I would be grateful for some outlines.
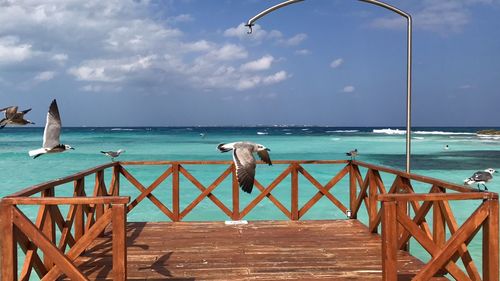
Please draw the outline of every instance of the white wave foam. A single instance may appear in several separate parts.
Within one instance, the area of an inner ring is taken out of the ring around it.
[[[375,133],[380,134],[397,135],[401,135],[406,134],[406,130],[392,129],[389,128],[385,129],[373,129],[372,132]]]
[[[258,131],[257,134],[260,135],[267,135],[270,133],[266,132],[262,132]]]
[[[136,129],[124,128],[113,128],[109,130],[113,131],[133,131]]]
[[[477,135],[480,139],[495,140],[500,140],[500,135],[488,135],[479,134]]]
[[[359,132],[359,130],[335,130],[331,131],[324,131],[327,133],[350,133]]]
[[[419,135],[476,135],[476,133],[464,132],[456,132],[436,131],[414,131],[411,133]],[[385,129],[375,129],[371,132],[380,134],[397,135],[401,135],[406,134],[406,130],[392,129],[389,128]]]

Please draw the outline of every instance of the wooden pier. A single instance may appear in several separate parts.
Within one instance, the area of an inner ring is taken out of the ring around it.
[[[498,193],[484,192],[430,178],[356,161],[333,161],[274,161],[275,165],[284,166],[283,170],[267,187],[256,180],[254,190],[257,195],[250,203],[242,205],[234,167],[230,161],[191,161],[115,162],[93,168],[71,176],[34,186],[3,198],[0,202],[1,280],[28,280],[36,274],[41,280],[339,280],[476,280],[499,281],[499,256]],[[209,200],[226,215],[228,220],[243,220],[264,200],[269,200],[289,219],[284,221],[253,221],[240,225],[227,225],[222,222],[186,222],[182,220],[204,200]],[[166,222],[127,222],[127,214],[145,199],[151,201],[165,216]],[[304,216],[321,198],[326,198],[331,205],[346,214],[349,218],[334,220],[304,220]],[[188,170],[193,165],[223,165],[228,166],[212,184],[205,186]],[[143,185],[133,174],[131,167],[137,168],[146,165],[162,166],[163,173],[148,186]],[[312,165],[328,165],[336,167],[327,183],[321,183],[306,169]],[[465,220],[456,220],[451,201],[471,200],[476,203]],[[213,191],[227,178],[231,178],[231,201],[229,205],[222,202]],[[183,190],[180,177],[190,182],[200,191],[193,201],[180,203]],[[171,181],[171,202],[162,202],[155,191],[168,177]],[[483,247],[479,263],[474,260],[468,249],[469,242],[479,238]],[[278,198],[274,189],[285,179],[289,179],[289,201]],[[431,259],[420,261],[411,254],[415,244],[429,253]],[[131,198],[120,188],[126,180],[140,192],[137,197]],[[299,195],[306,187],[316,192],[306,203],[300,204]],[[25,205],[38,206],[38,215],[31,219],[22,210]],[[350,198],[342,200],[335,191],[347,190]],[[358,219],[358,213],[366,210],[367,226]],[[85,186],[86,178],[93,178],[92,195]],[[408,252],[408,242],[411,238],[415,241]],[[392,178],[387,186],[382,179]],[[109,183],[105,179],[105,173],[110,175]],[[68,183],[74,183],[68,194]]]

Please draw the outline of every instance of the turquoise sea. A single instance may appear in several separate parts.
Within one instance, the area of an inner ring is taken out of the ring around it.
[[[260,143],[271,149],[271,160],[317,160],[348,159],[344,152],[357,148],[359,152],[358,160],[404,170],[405,164],[405,139],[404,128],[371,127],[353,128],[303,126],[294,127],[283,126],[264,127],[169,127],[63,128],[61,142],[75,147],[74,151],[51,155],[46,155],[31,160],[27,151],[41,147],[43,128],[25,127],[3,128],[0,132],[0,196],[2,197],[35,184],[66,176],[111,161],[99,151],[123,149],[127,151],[117,159],[125,161],[144,160],[232,160],[231,153],[220,153],[215,149],[218,143],[246,140]],[[413,128],[412,143],[412,172],[460,184],[475,171],[489,168],[500,169],[500,137],[477,136],[476,131],[485,128],[428,128]],[[229,218],[209,200],[205,198],[184,220],[225,220]],[[185,168],[207,187],[228,167],[223,165],[190,165]],[[129,214],[128,221],[160,221],[168,219],[146,199]],[[344,214],[334,207],[327,199],[323,198],[306,214],[305,219],[345,218]],[[247,220],[266,219],[287,219],[270,201],[265,198],[246,218]],[[146,187],[167,168],[160,166],[126,166]],[[344,165],[304,165],[308,171],[325,185]],[[259,165],[257,169],[257,179],[266,186],[287,167],[283,165]],[[181,209],[185,208],[201,192],[188,181],[181,177]],[[452,206],[458,221],[463,222],[472,212],[477,204],[472,202],[461,202]],[[229,177],[213,193],[231,209],[231,181]],[[318,190],[301,177],[299,183],[299,196],[301,205],[308,201]],[[171,182],[170,177],[153,192],[170,209]],[[286,179],[272,193],[288,207],[290,196],[290,181]],[[331,190],[348,207],[348,177]],[[120,193],[134,197],[140,193],[122,177]],[[481,239],[475,239],[470,248],[474,257],[481,254]],[[258,192],[249,195],[241,192],[241,209],[253,199]],[[68,184],[56,191],[56,195],[71,195],[72,184]],[[500,176],[487,185],[489,189],[496,192],[500,191]],[[416,192],[427,192],[430,186],[415,183]],[[88,177],[86,181],[87,193],[91,193],[94,178]],[[383,175],[387,189],[391,185],[393,176]],[[24,208],[32,219],[36,214],[36,209]],[[360,219],[366,221],[366,212],[360,210]],[[110,174],[106,172],[106,180],[109,185]]]

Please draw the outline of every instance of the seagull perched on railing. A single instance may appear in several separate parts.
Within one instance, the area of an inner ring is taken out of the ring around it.
[[[19,107],[15,106],[12,106],[1,109],[0,108],[0,113],[4,111],[4,118],[0,120],[0,129],[4,127],[9,124],[19,125],[34,124],[36,124],[30,120],[24,119],[24,115],[31,111],[31,108],[28,109],[20,112],[17,111]]]
[[[111,158],[113,162],[115,157],[116,158],[122,153],[126,151],[122,149],[120,149],[116,151],[102,151],[100,152],[106,155],[106,156],[111,157]]]
[[[481,190],[480,185],[484,186],[485,190],[489,190],[485,184],[493,179],[493,173],[498,173],[498,172],[491,168],[489,168],[483,171],[479,171],[475,172],[472,176],[464,180],[464,184],[468,185],[473,184],[477,184],[478,189]]]
[[[232,143],[224,144],[220,144],[216,147],[222,152],[227,152],[233,149],[233,160],[236,167],[236,174],[239,184],[244,192],[251,193],[253,187],[255,174],[256,165],[256,161],[253,155],[254,151],[258,154],[261,160],[270,165],[272,165],[268,152],[270,149],[260,144],[249,142],[234,142]]]
[[[357,155],[358,154],[358,150],[357,149],[353,149],[355,150],[352,150],[346,153],[346,155],[351,157],[351,160],[355,160],[355,158]]]
[[[39,149],[29,151],[29,156],[32,156],[34,159],[44,154],[49,153],[54,153],[63,152],[70,149],[75,149],[68,145],[60,143],[61,121],[56,100],[54,99],[51,104],[48,112],[47,117],[43,138],[43,147]]]

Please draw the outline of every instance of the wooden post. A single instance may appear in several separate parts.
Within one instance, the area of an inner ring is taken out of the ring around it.
[[[350,207],[351,214],[350,219],[355,219],[357,218],[357,214],[352,213],[355,207],[357,199],[357,182],[356,173],[357,171],[352,163],[353,162],[349,162],[349,168],[350,194]]]
[[[299,219],[298,206],[298,164],[296,163],[292,163],[291,166],[292,167],[291,174],[291,219],[293,220],[297,220]]]
[[[487,218],[483,224],[483,281],[499,281],[499,211],[499,204],[498,199],[489,199],[482,204],[488,204],[489,213]]]
[[[179,178],[179,163],[176,162],[172,164],[173,171],[172,172],[173,176],[172,181],[173,188],[172,189],[173,194],[172,195],[173,200],[172,204],[174,221],[179,221],[180,219],[180,205],[179,207],[180,201]]]
[[[127,278],[127,258],[126,235],[126,204],[117,204],[112,206],[112,251],[113,255],[112,259],[113,263],[113,280],[121,281],[125,281]]]
[[[433,204],[433,239],[436,245],[441,248],[445,243],[446,241],[445,218],[442,211],[438,201],[434,201]],[[439,191],[443,194],[445,192],[445,188],[438,187]]]
[[[105,171],[101,170],[97,172],[96,171],[95,182],[94,196],[103,196],[104,194],[104,187],[102,184],[104,181],[104,172]],[[102,204],[96,204],[95,208],[97,209],[95,211],[96,221],[103,215],[104,211],[104,205]]]
[[[384,201],[382,204],[382,212],[383,212],[381,225],[382,223],[382,281],[397,281],[397,244],[398,242],[396,237],[397,235],[397,231],[396,227],[397,223],[396,218],[397,206],[396,202],[392,201]]]
[[[376,199],[377,191],[377,185],[375,179],[373,175],[373,171],[370,169],[367,174],[369,185],[369,204],[368,208],[369,220],[369,228],[372,229],[372,233],[378,233],[377,228],[374,227],[375,223],[376,223],[377,211],[377,205],[378,203]]]
[[[0,274],[1,280],[17,280],[17,248],[16,241],[14,235],[14,226],[13,221],[12,210],[13,206],[0,201],[0,247],[1,251],[0,254],[1,276]]]
[[[109,188],[112,188],[112,193],[109,195],[114,196],[119,196],[120,192],[120,171],[121,165],[118,164],[113,167],[113,174],[112,178],[113,186]]]
[[[42,231],[49,240],[55,245],[55,222],[53,218],[52,212],[52,206],[48,205],[46,206],[47,210],[47,214],[42,227]],[[44,262],[45,266],[49,271],[53,266],[53,264],[52,260],[49,256],[49,255],[44,254]],[[54,195],[54,187],[51,188],[47,189],[45,189],[42,193],[42,197],[53,197]]]
[[[242,218],[240,218],[239,205],[239,185],[236,174],[236,168],[234,164],[232,164],[232,204],[233,208],[232,213],[232,220],[238,220]]]
[[[84,222],[84,218],[83,205],[79,204],[75,206],[76,210],[75,209],[74,227],[73,225],[74,231],[74,237],[77,242],[84,234],[85,226]],[[82,196],[83,195],[84,185],[84,178],[80,178],[74,182],[74,197]]]

